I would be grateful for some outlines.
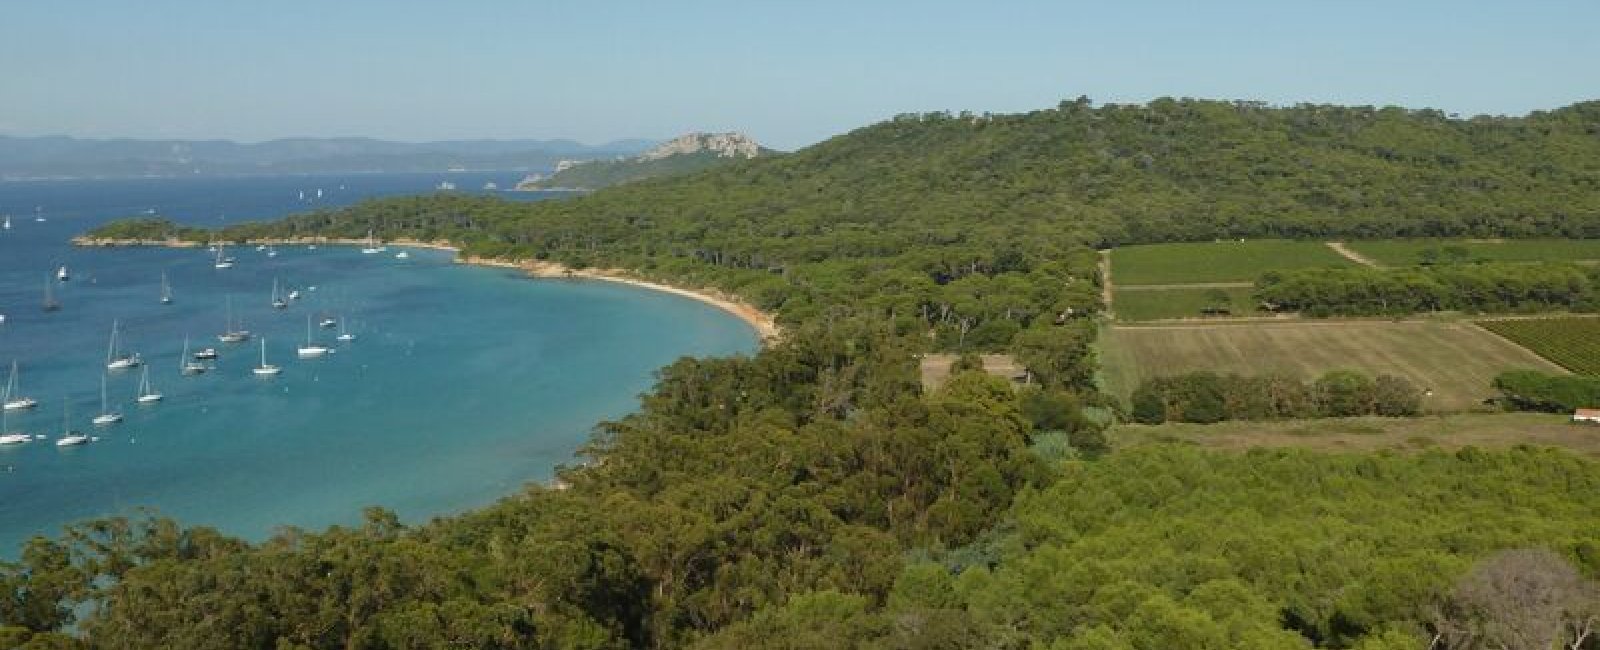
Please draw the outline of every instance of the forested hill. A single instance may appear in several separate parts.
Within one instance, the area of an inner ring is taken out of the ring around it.
[[[1450,119],[1438,111],[1307,105],[1275,109],[1256,103],[1158,99],[1147,106],[1091,106],[1083,100],[1021,115],[907,115],[843,135],[785,158],[729,170],[698,182],[760,185],[760,200],[751,206],[739,194],[720,201],[720,212],[754,217],[777,208],[827,214],[838,221],[882,222],[904,216],[921,226],[1005,222],[1030,225],[1045,223],[1082,232],[1086,239],[1107,244],[1246,236],[1531,235],[1600,236],[1600,102],[1589,102],[1521,118]]]
[[[737,162],[687,176],[640,181],[568,200],[517,204],[463,197],[399,198],[225,231],[223,237],[314,235],[363,236],[370,227],[385,237],[447,238],[466,245],[469,254],[628,268],[665,280],[733,291],[793,322],[830,310],[869,311],[888,319],[902,332],[935,330],[937,347],[1004,348],[1022,331],[1096,309],[1092,246],[1225,237],[1361,237],[1420,235],[1600,237],[1600,101],[1517,118],[1452,119],[1436,111],[1305,105],[1280,109],[1247,102],[1158,100],[1146,106],[1093,106],[1081,100],[1019,115],[906,115],[836,137],[793,154]],[[165,231],[170,226],[122,223],[93,234],[118,238]]]

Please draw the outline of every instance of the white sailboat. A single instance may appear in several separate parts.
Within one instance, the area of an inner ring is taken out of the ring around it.
[[[163,271],[161,278],[161,286],[160,303],[164,305],[168,305],[173,303],[171,287],[166,273]]]
[[[90,437],[80,432],[71,429],[69,425],[70,419],[70,414],[69,401],[64,399],[63,402],[63,422],[62,437],[56,440],[56,446],[61,447],[82,445],[91,441]]]
[[[373,230],[369,229],[365,246],[360,250],[364,254],[375,254],[384,252],[387,250],[386,246],[380,246],[374,236]]]
[[[226,300],[226,319],[224,332],[217,336],[218,340],[225,343],[236,343],[245,341],[249,339],[251,335],[249,331],[237,326],[234,321],[230,295]]]
[[[335,339],[341,342],[346,342],[353,341],[356,337],[356,335],[347,331],[345,325],[345,319],[341,317],[338,324],[340,333]]]
[[[52,290],[52,282],[47,278],[44,288],[43,310],[47,312],[53,312],[61,309],[61,303],[54,298]]]
[[[185,336],[183,352],[180,358],[180,372],[184,375],[194,375],[201,374],[207,371],[209,367],[197,359],[204,358],[197,355],[191,356],[189,338]],[[208,348],[211,356],[208,358],[216,358],[216,350]]]
[[[37,400],[21,394],[19,390],[19,376],[18,363],[14,360],[4,394],[3,407],[4,411],[30,409],[38,405]]]
[[[123,417],[120,412],[112,411],[109,407],[109,403],[107,393],[107,378],[102,374],[102,409],[101,413],[93,418],[92,423],[97,426],[107,426],[121,422]]]
[[[12,227],[10,216],[6,215],[4,218],[3,225],[0,225],[0,228],[3,228],[5,230],[10,230]]]
[[[228,269],[233,267],[234,263],[234,259],[225,255],[225,245],[217,245],[214,267],[218,269]]]
[[[136,402],[141,405],[152,404],[160,401],[164,398],[163,394],[155,390],[150,381],[149,376],[149,366],[143,368],[136,398]]]
[[[284,309],[288,306],[288,302],[280,294],[279,282],[275,277],[272,291],[271,306],[276,309]]]
[[[319,322],[319,327],[326,329],[336,328],[340,322],[332,316],[324,316]]]
[[[130,354],[122,352],[119,348],[119,333],[118,322],[114,319],[108,350],[106,366],[108,370],[116,371],[124,370],[142,365],[142,360],[137,353]]]
[[[58,281],[66,281],[71,278],[66,265],[61,265],[58,269],[56,277]]]
[[[19,431],[11,431],[9,425],[9,411],[0,411],[0,446],[19,444],[29,442],[34,438],[30,435]]]
[[[266,253],[267,257],[271,258],[275,257],[279,254],[274,247],[269,245],[266,249]]]
[[[395,255],[395,258],[400,259],[408,259],[410,254],[406,251],[402,250]]]
[[[266,342],[265,337],[261,337],[261,365],[253,369],[253,373],[259,376],[271,376],[279,374],[282,369],[276,365],[268,364],[266,360]]]
[[[297,354],[302,358],[309,358],[320,357],[326,355],[333,349],[315,342],[313,338],[312,318],[309,313],[307,316],[307,339],[305,345],[301,346],[297,349]]]

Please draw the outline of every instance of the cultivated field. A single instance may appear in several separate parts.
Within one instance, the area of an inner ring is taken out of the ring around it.
[[[1482,327],[1502,336],[1575,373],[1587,375],[1600,375],[1600,318],[1586,317],[1485,320],[1478,323]]]
[[[1527,368],[1561,373],[1560,367],[1469,323],[1436,321],[1292,321],[1107,327],[1101,334],[1100,349],[1105,390],[1124,399],[1147,377],[1201,370],[1239,374],[1288,373],[1309,379],[1334,368],[1402,376],[1433,393],[1423,401],[1426,411],[1453,412],[1480,408],[1483,400],[1493,396],[1492,377],[1506,370]]]
[[[1600,261],[1600,240],[1574,240],[1560,239],[1526,240],[1408,239],[1401,240],[1350,241],[1345,243],[1346,247],[1381,264],[1389,266],[1407,266],[1419,264],[1423,251],[1431,249],[1436,251],[1446,247],[1459,247],[1466,250],[1471,260],[1518,262],[1549,261]]]
[[[1185,284],[1223,282],[1253,282],[1263,273],[1272,270],[1349,266],[1353,263],[1318,241],[1252,240],[1243,242],[1181,243],[1142,245],[1117,248],[1112,251],[1112,277],[1117,286],[1159,284]]]
[[[1413,418],[1388,418],[1374,417],[1248,422],[1228,422],[1206,425],[1171,423],[1159,425],[1117,425],[1108,433],[1114,446],[1129,447],[1145,444],[1179,442],[1223,449],[1247,449],[1257,447],[1292,447],[1331,451],[1417,450],[1435,447],[1452,450],[1469,445],[1484,448],[1503,448],[1521,444],[1564,447],[1593,456],[1600,456],[1600,425],[1572,425],[1566,416],[1541,413],[1464,413]]]
[[[1258,316],[1264,314],[1257,309],[1259,304],[1252,296],[1254,287],[1199,287],[1147,288],[1140,286],[1119,287],[1114,296],[1114,311],[1118,320],[1129,321],[1143,321],[1159,319],[1194,318],[1203,316],[1202,310],[1218,305],[1212,294],[1219,291],[1226,295],[1230,316]]]

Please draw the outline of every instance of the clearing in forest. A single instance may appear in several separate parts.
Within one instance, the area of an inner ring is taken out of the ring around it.
[[[1496,395],[1491,385],[1493,378],[1505,370],[1522,369],[1563,372],[1559,366],[1468,322],[1359,320],[1355,321],[1302,321],[1130,326],[1110,326],[1101,331],[1099,350],[1105,391],[1124,399],[1146,378],[1204,370],[1251,375],[1285,372],[1308,380],[1333,369],[1350,369],[1372,374],[1391,374],[1403,377],[1433,393],[1424,399],[1424,409],[1431,412],[1457,412],[1481,408],[1483,400]]]
[[[1499,239],[1478,240],[1468,239],[1390,239],[1392,240],[1348,241],[1343,244],[1346,248],[1386,266],[1413,266],[1425,261],[1570,262],[1600,261],[1600,240],[1548,239],[1505,240]]]
[[[1236,421],[1205,425],[1182,423],[1154,425],[1124,424],[1115,426],[1108,435],[1116,447],[1178,442],[1222,449],[1242,450],[1260,447],[1287,447],[1329,451],[1364,452],[1385,450],[1414,451],[1430,448],[1456,449],[1470,445],[1482,448],[1505,448],[1521,444],[1564,447],[1589,456],[1600,456],[1600,425],[1571,423],[1567,415],[1542,413],[1463,413],[1411,418],[1371,417],[1268,421]]]
[[[1190,284],[1228,282],[1253,282],[1268,271],[1329,267],[1348,267],[1354,264],[1319,241],[1261,240],[1138,245],[1113,249],[1111,256],[1113,276],[1118,287],[1155,284]]]

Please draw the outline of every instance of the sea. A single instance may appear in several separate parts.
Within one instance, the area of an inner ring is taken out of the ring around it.
[[[716,308],[684,297],[603,281],[528,278],[513,270],[456,265],[448,251],[391,247],[385,254],[365,254],[349,246],[228,247],[234,268],[217,269],[207,248],[77,248],[68,239],[106,220],[156,214],[182,223],[215,226],[351,204],[366,198],[432,192],[443,181],[477,193],[489,182],[509,188],[521,174],[468,172],[0,182],[0,215],[9,215],[13,227],[0,233],[0,381],[18,364],[18,393],[38,400],[37,408],[7,412],[3,428],[44,438],[0,448],[0,558],[15,558],[27,537],[59,535],[66,524],[96,517],[152,513],[259,541],[285,525],[311,529],[358,523],[365,506],[388,507],[410,524],[478,507],[552,477],[557,466],[575,464],[596,423],[628,414],[653,383],[655,370],[681,357],[753,354],[759,342],[751,326]],[[188,377],[179,372],[186,339],[193,350],[214,346],[220,355],[208,372]],[[145,366],[115,373],[106,369],[115,326],[117,353],[138,353]],[[220,343],[230,317],[256,337],[242,344]],[[295,349],[309,340],[336,350],[320,359],[299,359]],[[151,405],[135,403],[144,372],[163,399]],[[54,444],[66,429],[82,431],[95,441],[72,448]],[[273,284],[301,295],[282,310],[272,307]],[[108,410],[125,416],[121,424],[95,427],[90,419]],[[266,362],[283,368],[277,377],[256,376],[264,342]],[[551,200],[560,194],[495,192],[512,200]],[[324,320],[335,321],[355,339],[342,342]],[[174,301],[160,303],[164,273]],[[47,289],[61,309],[43,309]]]

